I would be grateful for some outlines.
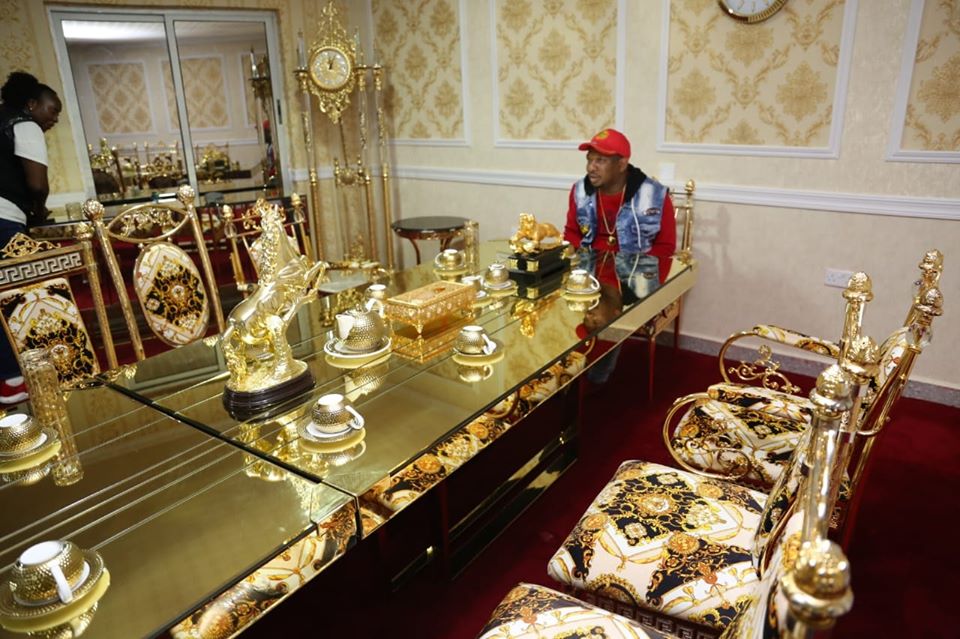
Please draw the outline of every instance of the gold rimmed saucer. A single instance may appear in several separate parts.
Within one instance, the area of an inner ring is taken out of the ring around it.
[[[330,441],[319,441],[303,437],[298,440],[301,448],[310,453],[323,454],[339,453],[350,449],[363,442],[365,435],[365,428],[351,429],[348,437],[341,439]]]
[[[345,424],[343,430],[335,433],[325,433],[318,431],[313,431],[309,429],[313,422],[308,419],[302,422],[297,425],[297,433],[301,439],[316,444],[328,444],[337,443],[349,439],[357,432],[364,427],[356,428],[349,423]],[[351,424],[355,421],[351,419]]]
[[[510,280],[510,284],[502,287],[494,288],[485,283],[484,285],[484,289],[491,298],[504,297],[516,294],[518,289],[518,285],[516,281]]]
[[[434,266],[433,270],[434,274],[445,278],[458,276],[467,274],[470,270],[470,266],[464,266],[448,269]]]
[[[11,456],[0,458],[0,474],[7,474],[30,469],[38,466],[50,460],[58,454],[62,445],[60,440],[55,430],[51,428],[44,428],[42,432],[45,438],[42,444],[36,448],[26,452],[19,456]]]
[[[100,600],[110,584],[110,576],[104,565],[102,557],[94,551],[81,551],[89,570],[88,577],[73,590],[73,600],[66,604],[58,602],[35,606],[24,606],[16,601],[8,583],[0,584],[0,626],[14,632],[36,632],[55,627],[83,614]]]
[[[325,353],[324,358],[327,364],[335,368],[350,370],[370,366],[379,365],[389,360],[393,353],[389,350],[385,352],[365,358],[345,358],[327,353]]]
[[[492,353],[486,354],[465,354],[454,350],[452,357],[453,361],[458,364],[472,366],[478,366],[494,364],[502,360],[505,355],[505,349],[500,341],[492,339],[496,347]]]

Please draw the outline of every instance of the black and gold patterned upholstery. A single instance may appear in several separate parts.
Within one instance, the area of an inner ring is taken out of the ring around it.
[[[38,348],[47,348],[58,371],[60,384],[67,388],[76,386],[101,372],[102,368],[95,351],[93,341],[81,314],[68,276],[84,274],[100,331],[99,336],[108,368],[116,368],[117,362],[91,245],[92,232],[86,224],[77,225],[75,242],[55,243],[35,240],[23,234],[16,234],[0,252],[0,322],[16,354]]]
[[[709,387],[706,392],[688,396],[677,401],[665,420],[664,439],[674,459],[686,469],[729,478],[764,491],[769,489],[781,475],[802,434],[809,428],[812,412],[810,401],[793,393],[797,390],[769,359],[767,350],[758,362],[723,371],[739,373],[746,378],[761,378],[774,388],[749,386],[727,380]],[[929,340],[929,323],[941,312],[942,300],[937,284],[940,276],[938,269],[934,275],[925,275],[927,280],[915,298],[907,325],[894,331],[878,348],[879,358],[868,380],[868,388],[862,397],[855,430],[862,436],[871,437],[879,432],[907,380],[914,361]],[[758,326],[750,331],[733,336],[728,343],[750,334],[823,355],[838,356],[841,350],[839,345],[777,327]],[[866,456],[859,453],[847,472],[851,480],[851,493],[861,475]],[[942,266],[942,256],[932,251],[930,261]],[[861,442],[859,452],[870,452]],[[679,421],[672,427],[673,418],[679,414]],[[763,372],[759,370],[758,364],[768,366]]]
[[[121,306],[135,355],[139,361],[146,356],[124,273],[129,270],[129,286],[137,297],[142,315],[150,331],[165,344],[175,347],[191,343],[206,335],[212,315],[220,333],[225,327],[219,295],[211,264],[194,206],[195,193],[190,186],[181,186],[177,194],[179,204],[143,204],[126,209],[108,221],[104,221],[104,208],[98,201],[91,199],[84,204],[84,212],[93,225]],[[131,250],[137,254],[132,268],[121,268],[118,252],[128,257]],[[181,245],[182,241],[198,256],[199,266]]]

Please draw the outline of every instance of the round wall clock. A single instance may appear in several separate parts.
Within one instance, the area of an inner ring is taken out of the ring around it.
[[[728,15],[735,19],[752,24],[768,19],[783,7],[787,0],[718,0],[720,5]]]
[[[353,65],[351,57],[340,48],[333,46],[323,46],[314,51],[309,61],[309,69],[312,80],[320,89],[327,91],[336,91],[344,87],[351,78]]]

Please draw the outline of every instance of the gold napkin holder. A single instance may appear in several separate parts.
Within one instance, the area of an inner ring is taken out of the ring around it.
[[[384,312],[386,317],[399,323],[414,327],[417,334],[422,334],[427,326],[439,323],[461,311],[470,309],[476,297],[476,290],[472,285],[449,281],[436,281],[388,299],[384,305]]]

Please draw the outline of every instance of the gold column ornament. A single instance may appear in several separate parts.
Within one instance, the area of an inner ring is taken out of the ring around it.
[[[695,181],[691,179],[686,182],[684,191],[685,195],[684,203],[678,207],[684,211],[684,219],[682,231],[680,250],[677,253],[678,258],[684,263],[689,264],[693,262],[692,247],[692,239],[694,220],[693,196],[695,189]]]
[[[390,171],[386,144],[387,136],[384,111],[382,104],[384,69],[378,62],[373,65],[374,91],[374,100],[377,116],[377,126],[379,158],[381,169],[381,179],[384,217],[384,236],[386,247],[387,268],[391,271],[395,270],[394,237],[392,229],[393,216],[392,214],[390,184]]]
[[[102,291],[100,281],[97,261],[93,251],[93,229],[86,222],[81,222],[74,227],[74,234],[81,248],[81,258],[88,272],[88,281],[94,300],[94,308],[101,330],[101,335],[106,353],[109,368],[116,368],[118,364]]]
[[[20,357],[21,369],[30,398],[31,409],[34,417],[43,428],[49,428],[55,431],[60,439],[61,445],[53,466],[53,478],[56,486],[69,486],[83,478],[83,470],[80,462],[74,434],[67,409],[64,393],[60,388],[57,370],[47,349],[32,349],[22,353]]]
[[[285,233],[279,207],[262,202],[261,217],[262,234],[253,246],[259,280],[256,290],[236,306],[229,316],[227,329],[219,339],[230,374],[223,397],[224,407],[233,415],[242,419],[308,390],[313,387],[313,378],[306,364],[295,359],[286,337],[287,328],[300,307],[314,297],[327,265],[321,261],[314,263],[294,249],[294,240]]]
[[[309,89],[309,76],[301,61],[301,68],[296,69],[295,73],[301,93],[301,122],[308,165],[309,195],[310,233],[312,245],[316,255],[322,260],[324,254],[322,236],[321,238],[319,182],[316,164],[316,152],[313,139],[314,135],[313,122]]]

